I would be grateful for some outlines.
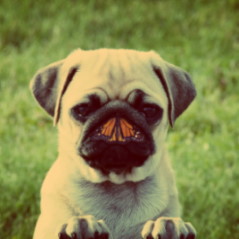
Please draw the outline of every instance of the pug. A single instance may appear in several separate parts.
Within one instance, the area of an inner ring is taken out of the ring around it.
[[[35,98],[43,109],[52,117],[59,133],[59,140],[58,157],[46,176],[41,189],[41,213],[34,232],[34,239],[148,239],[194,239],[197,233],[191,223],[183,221],[180,217],[180,206],[173,172],[165,144],[168,128],[173,126],[176,120],[192,102],[196,94],[195,88],[188,74],[181,69],[165,61],[155,51],[143,52],[134,50],[116,49],[83,50],[77,49],[64,59],[49,65],[37,72],[31,82],[31,90]]]

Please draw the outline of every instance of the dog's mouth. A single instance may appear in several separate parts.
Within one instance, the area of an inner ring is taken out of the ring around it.
[[[107,175],[112,172],[119,174],[126,174],[131,172],[133,168],[142,166],[147,159],[154,153],[155,148],[151,132],[149,127],[143,116],[127,106],[120,106],[116,107],[114,104],[114,107],[106,107],[104,111],[100,112],[96,112],[96,114],[92,116],[90,120],[86,122],[85,129],[83,136],[78,147],[78,151],[80,155],[90,167],[97,169]]]
[[[141,129],[127,120],[123,118],[118,117],[114,117],[109,119],[102,124],[94,130],[92,134],[90,136],[93,140],[104,141],[108,143],[115,144],[113,143],[125,144],[131,142],[140,142],[144,141],[145,136]]]

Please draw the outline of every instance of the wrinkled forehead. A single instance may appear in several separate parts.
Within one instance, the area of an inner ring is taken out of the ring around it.
[[[106,94],[109,99],[125,99],[128,94],[135,89],[139,89],[148,94],[158,97],[161,95],[165,98],[166,96],[160,81],[154,72],[151,62],[151,58],[150,52],[142,52],[131,50],[118,50],[100,49],[102,50],[88,51],[83,51],[79,50],[75,52],[66,59],[65,70],[77,64],[78,69],[65,94],[71,95],[73,101],[77,101],[86,94],[89,94],[94,91],[102,91],[101,94]]]

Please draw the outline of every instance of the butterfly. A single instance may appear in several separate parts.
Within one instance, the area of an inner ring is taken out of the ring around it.
[[[138,130],[136,130],[134,126],[125,119],[123,118],[119,118],[113,117],[115,118],[111,118],[102,125],[98,134],[99,135],[106,137],[108,141],[113,142],[124,142],[128,140],[133,138],[136,139],[140,139],[142,136],[141,132]]]

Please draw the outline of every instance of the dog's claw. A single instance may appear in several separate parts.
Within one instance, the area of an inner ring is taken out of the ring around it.
[[[161,217],[154,221],[147,221],[145,224],[141,233],[143,239],[162,239],[160,238],[169,239],[173,238],[178,239],[195,239],[196,237],[196,231],[193,226],[189,223],[186,223],[180,218]]]
[[[71,238],[73,239],[77,239],[77,235],[74,231],[71,235]]]
[[[61,239],[72,239],[65,233],[66,225],[65,223],[63,226],[62,224],[62,226],[59,233],[58,234],[58,238]]]
[[[98,220],[98,221],[92,216],[83,216],[79,217],[72,217],[68,222],[68,223],[63,225],[58,235],[59,239],[109,239],[110,235],[109,231],[103,220]]]
[[[181,234],[180,237],[180,239],[185,239],[185,235],[183,234]]]
[[[59,239],[71,239],[67,234],[63,233],[59,233],[58,235]]]

